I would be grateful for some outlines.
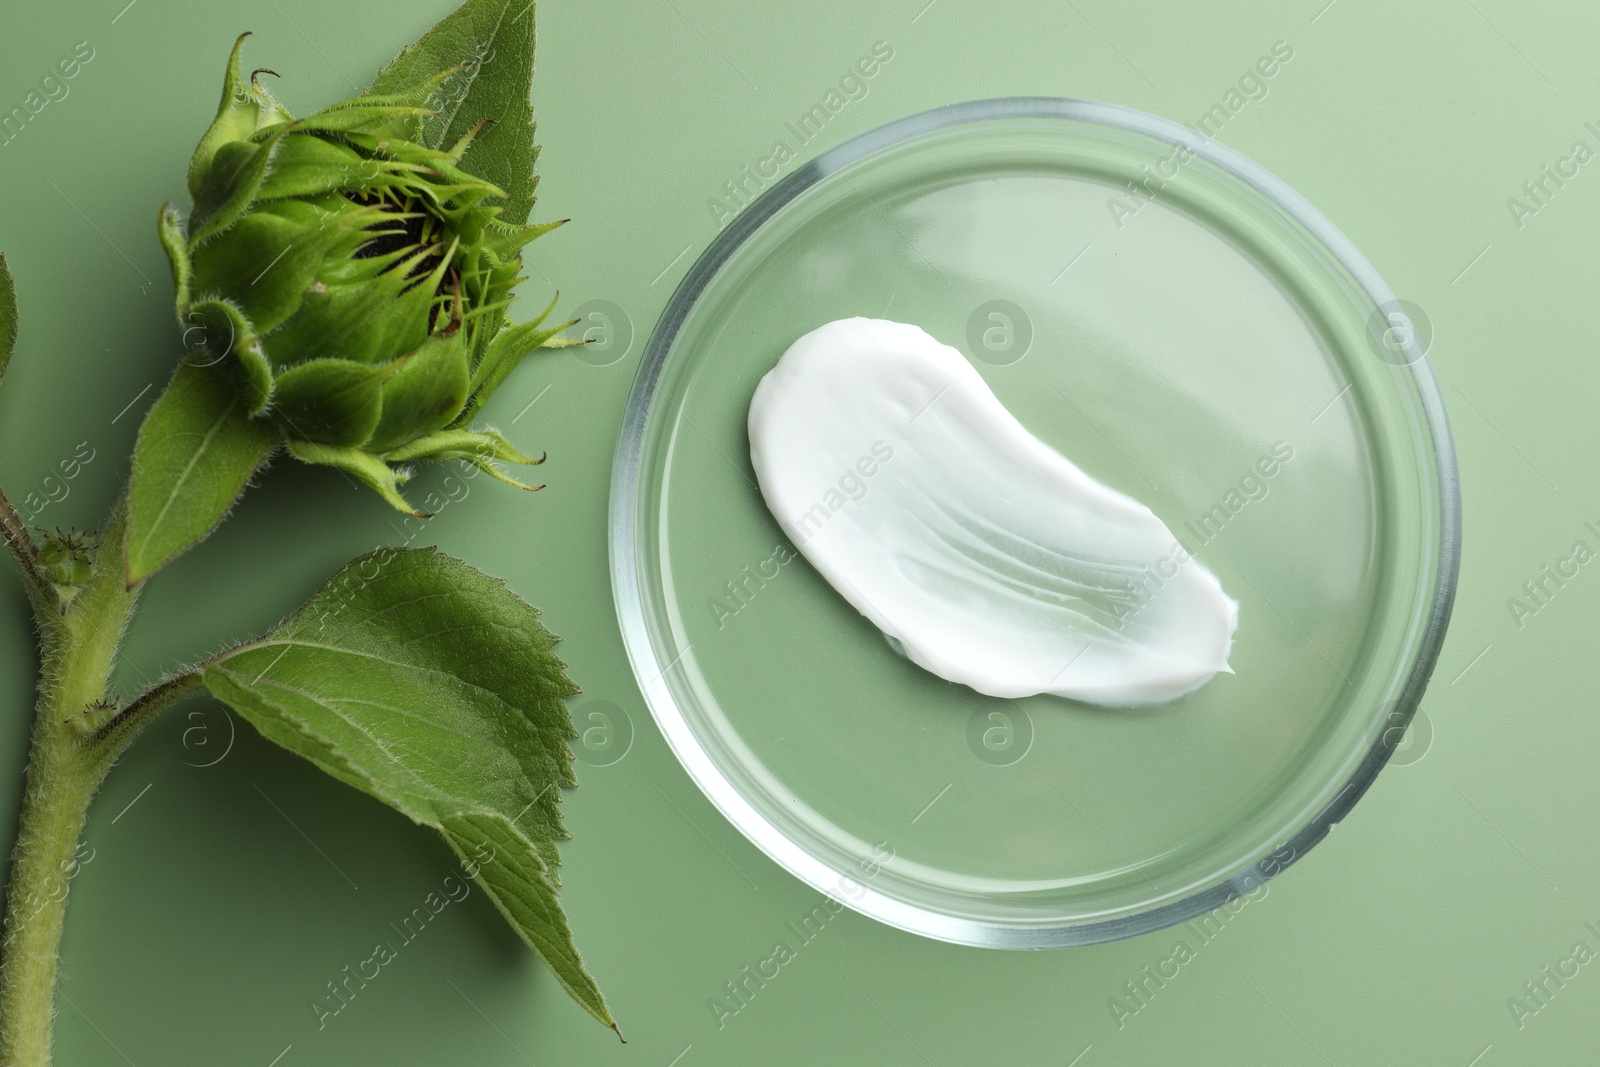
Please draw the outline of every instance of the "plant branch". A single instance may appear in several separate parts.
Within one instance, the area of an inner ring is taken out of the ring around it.
[[[0,490],[0,535],[5,541],[33,611],[42,644],[47,647],[60,640],[64,632],[65,622],[56,590],[38,564],[38,553],[29,529]]]
[[[124,747],[159,712],[178,700],[204,689],[202,673],[205,662],[189,668],[161,682],[144,692],[88,737],[85,743],[90,746],[98,746],[112,739],[120,741],[118,748]]]
[[[26,526],[0,488],[0,531],[20,568],[32,572],[37,562],[37,554],[32,538]]]
[[[0,539],[4,539],[42,631],[48,632],[59,623],[56,594],[38,567],[38,556],[31,532],[0,489]]]

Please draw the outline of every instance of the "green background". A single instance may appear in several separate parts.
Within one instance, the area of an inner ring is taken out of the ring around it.
[[[1600,951],[1600,861],[1591,841],[1600,736],[1592,696],[1600,585],[1589,564],[1519,626],[1507,602],[1597,525],[1593,271],[1600,228],[1600,163],[1586,163],[1518,226],[1506,200],[1600,129],[1599,9],[1490,0],[1195,5],[897,0],[876,4],[547,3],[541,9],[535,100],[543,152],[536,219],[576,219],[533,249],[527,302],[612,300],[632,323],[632,348],[607,367],[562,354],[535,360],[496,396],[489,414],[525,448],[551,450],[536,498],[478,480],[416,539],[473,561],[540,606],[589,702],[610,701],[633,723],[633,745],[614,764],[578,766],[582,788],[569,795],[564,900],[585,956],[629,1038],[625,1047],[580,1011],[477,894],[447,910],[320,1031],[309,1004],[453,870],[444,844],[195,701],[170,710],[123,759],[92,809],[65,938],[58,1035],[60,1064],[536,1064],[969,1063],[1578,1064],[1595,1059],[1600,960],[1583,966],[1519,1024],[1506,1002],[1583,942]],[[655,732],[627,666],[611,607],[604,524],[612,442],[640,349],[673,285],[718,230],[707,200],[770,148],[878,40],[895,56],[798,157],[910,112],[974,97],[1046,93],[1103,99],[1194,122],[1280,39],[1296,54],[1221,135],[1316,203],[1428,317],[1465,483],[1466,541],[1456,617],[1411,743],[1332,836],[1250,902],[1120,1029],[1109,1001],[1170,953],[1177,930],[1092,948],[1022,954],[943,946],[844,912],[721,1028],[708,1004],[821,899],[748,845],[701,797]],[[286,76],[274,88],[300,113],[349,93],[447,10],[444,4],[115,0],[48,6],[7,0],[0,10],[0,110],[10,110],[81,40],[96,55],[0,155],[0,241],[18,278],[23,337],[0,397],[0,477],[13,500],[57,494],[36,523],[94,525],[122,480],[138,420],[180,349],[154,223],[161,201],[181,198],[184,163],[214,108],[228,43],[244,28],[258,33],[247,58]],[[126,650],[127,687],[270,625],[355,552],[408,537],[379,502],[328,473],[280,465],[247,497],[225,529],[152,582]],[[36,667],[22,593],[0,578],[0,825],[13,826]],[[69,483],[45,481],[83,442],[95,456]]]

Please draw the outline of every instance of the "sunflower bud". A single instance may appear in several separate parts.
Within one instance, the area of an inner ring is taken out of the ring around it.
[[[467,425],[519,361],[537,348],[574,343],[555,336],[571,323],[542,327],[553,305],[532,322],[506,326],[524,244],[560,224],[516,225],[499,219],[506,193],[461,168],[462,157],[483,122],[446,150],[418,144],[430,96],[464,67],[447,70],[408,94],[356,97],[296,120],[259,81],[263,69],[241,76],[242,35],[232,51],[218,114],[195,151],[186,179],[194,208],[185,224],[170,207],[162,208],[159,233],[173,269],[178,319],[199,359],[225,365],[252,420],[270,421],[296,459],[338,468],[363,480],[399,510],[415,514],[398,491],[414,461],[462,459],[513,485],[533,489],[503,472],[496,463],[536,464],[498,433]]]

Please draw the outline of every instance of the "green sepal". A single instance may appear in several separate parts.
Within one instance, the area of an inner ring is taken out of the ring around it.
[[[248,139],[260,127],[293,118],[274,97],[251,79],[246,81],[240,73],[240,59],[244,42],[251,34],[245,33],[237,37],[228,63],[221,100],[214,121],[200,141],[190,163],[187,176],[187,186],[191,197],[197,201],[217,151],[226,143]]]
[[[359,131],[348,131],[340,135],[340,140],[370,156],[395,159],[411,164],[431,167],[452,162],[445,151],[402,140]]]
[[[469,430],[447,429],[422,436],[413,441],[384,453],[384,458],[391,462],[464,460],[469,462],[475,459],[497,460],[531,466],[539,465],[545,461],[544,455],[534,458],[521,452],[496,430]]]
[[[438,462],[457,460],[469,463],[500,481],[512,486],[530,491],[536,491],[545,487],[523,482],[512,477],[496,465],[496,460],[534,467],[546,461],[544,454],[535,459],[521,452],[496,430],[466,430],[448,429],[430,434],[386,453],[384,458],[391,462],[421,461]]]
[[[493,119],[486,118],[480,120],[470,128],[447,150],[447,154],[453,162],[459,162],[472,142],[480,132],[492,125]]]
[[[158,214],[158,237],[169,261],[175,292],[175,305],[180,323],[183,322],[191,298],[193,269],[180,217],[177,211],[168,204],[163,204]]]
[[[126,580],[130,589],[209,534],[225,517],[258,469],[266,462],[278,442],[278,430],[267,421],[248,418],[234,377],[219,366],[182,361],[167,388],[146,415],[135,446],[129,490],[126,547]]]
[[[302,310],[284,328],[282,341],[275,335],[268,344],[276,363],[326,357],[378,363],[394,353],[413,353],[429,335],[431,312],[442,277],[452,262],[455,243],[441,255],[432,274],[419,278],[412,272],[430,256],[440,253],[437,245],[421,247],[387,269],[382,259],[350,259],[326,275],[323,291],[314,287],[305,294]]]
[[[374,106],[395,106],[418,107],[428,114],[436,113],[436,109],[429,106],[429,102],[434,96],[435,91],[448,79],[471,66],[470,60],[445,69],[403,91],[385,94],[374,94],[370,90],[357,97],[348,98],[325,107],[325,111]]]
[[[361,445],[368,440],[381,418],[383,384],[401,361],[385,365],[374,365],[336,359],[325,359],[292,367],[282,372],[275,381],[274,414],[290,441],[301,440],[346,447]]]
[[[571,219],[562,219],[542,224],[507,224],[496,219],[490,221],[486,228],[503,243],[503,253],[509,255],[515,253],[532,241],[568,223]]]
[[[438,109],[430,105],[438,100],[437,93],[444,83],[471,64],[461,63],[443,70],[405,91],[385,94],[368,94],[338,102],[323,109],[319,114],[348,109],[396,108],[387,118],[361,131],[373,136],[416,143],[421,140],[424,123],[438,114]]]
[[[222,300],[203,300],[193,305],[187,316],[190,326],[185,335],[196,329],[200,331],[201,349],[211,361],[224,363],[236,373],[249,415],[259,415],[271,401],[273,389],[273,371],[262,348],[260,337],[239,309]]]
[[[571,320],[552,327],[541,327],[555,305],[555,299],[539,316],[528,322],[516,324],[502,329],[493,337],[483,358],[475,369],[471,385],[472,394],[459,416],[451,425],[454,429],[463,426],[473,418],[524,357],[544,346],[558,334],[576,324],[580,320]]]
[[[192,257],[192,287],[197,297],[228,293],[236,301],[260,333],[268,334],[294,314],[317,275],[326,254],[342,245],[351,252],[369,237],[338,216],[332,217],[317,205],[297,199],[261,203],[215,240],[195,248]],[[371,214],[354,207],[350,213],[366,220]]]
[[[470,221],[474,213],[466,209],[470,206],[480,207],[485,218],[491,218],[501,212],[501,207],[481,204],[486,200],[504,200],[505,192],[497,186],[462,170],[443,152],[424,164],[435,178],[443,178],[443,183],[437,180],[418,184],[414,191],[435,201],[442,210],[449,211],[451,202],[456,202],[455,212],[463,223]],[[475,234],[465,235],[469,241],[475,239]]]
[[[495,315],[499,322],[491,320],[490,341],[483,351],[483,356],[472,370],[472,395],[451,427],[466,426],[489,399],[495,388],[524,357],[543,344],[538,334],[547,333],[552,337],[572,323],[548,331],[540,330],[561,295],[557,292],[543,311],[526,322],[500,328],[499,323],[504,321],[504,315]],[[497,376],[499,380],[485,390],[486,383]],[[509,363],[503,374],[498,369],[503,363]]]
[[[499,481],[510,486],[527,491],[538,491],[546,488],[544,484],[530,484],[513,477],[490,461],[479,458],[467,458],[465,461],[470,463],[478,469]]]
[[[359,132],[383,137],[386,131],[396,128],[394,124],[399,123],[402,129],[411,119],[420,122],[433,113],[429,109],[404,105],[377,105],[347,101],[344,106],[327,108],[302,120],[302,128],[309,131],[340,134],[350,132]]]
[[[449,247],[443,251],[433,272],[425,277],[415,280],[411,288],[402,294],[382,316],[388,320],[385,333],[389,351],[413,352],[429,334],[435,295],[439,292],[445,275],[455,258],[460,238],[453,238]]]
[[[445,426],[452,421],[466,399],[469,386],[469,372],[464,331],[454,327],[433,334],[383,383],[381,419],[365,446],[369,451],[381,453]]]
[[[189,220],[189,238],[191,247],[197,246],[234,224],[249,208],[264,181],[270,161],[279,141],[293,128],[291,123],[276,129],[272,135],[260,144],[243,141],[231,141],[219,146],[194,196],[194,208]]]
[[[541,329],[559,301],[559,293],[555,293],[546,307],[530,320],[508,326],[496,333],[485,358],[474,371],[473,389],[479,388],[495,373],[497,365],[506,360],[519,360],[544,343],[534,338],[547,338],[578,322],[574,320],[557,327]]]
[[[362,190],[381,174],[381,164],[336,141],[314,136],[293,136],[285,139],[272,159],[270,168],[257,194],[260,200],[314,196],[346,190]]]
[[[336,468],[361,480],[398,511],[418,518],[429,518],[428,514],[415,510],[398,491],[398,487],[410,478],[408,472],[394,469],[377,457],[361,449],[335,446],[290,438],[288,442],[289,453],[302,462]]]
[[[268,353],[279,367],[327,358],[342,358],[357,362],[375,362],[387,353],[411,351],[426,338],[428,310],[434,295],[425,283],[408,287],[410,269],[426,257],[421,250],[406,261],[374,277],[352,279],[348,282],[320,280],[305,291],[298,311],[267,340]]]

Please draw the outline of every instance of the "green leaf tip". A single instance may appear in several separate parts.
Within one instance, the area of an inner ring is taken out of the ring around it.
[[[544,960],[569,994],[598,1020],[616,1030],[616,1022],[578,952],[557,893],[558,842],[569,837],[560,814],[561,789],[576,785],[568,742],[577,736],[564,699],[578,692],[553,648],[560,641],[539,622],[538,612],[502,582],[433,549],[389,548],[369,553],[347,565],[271,633],[219,655],[204,668],[204,685],[271,740],[408,817],[439,830],[520,937]]]

